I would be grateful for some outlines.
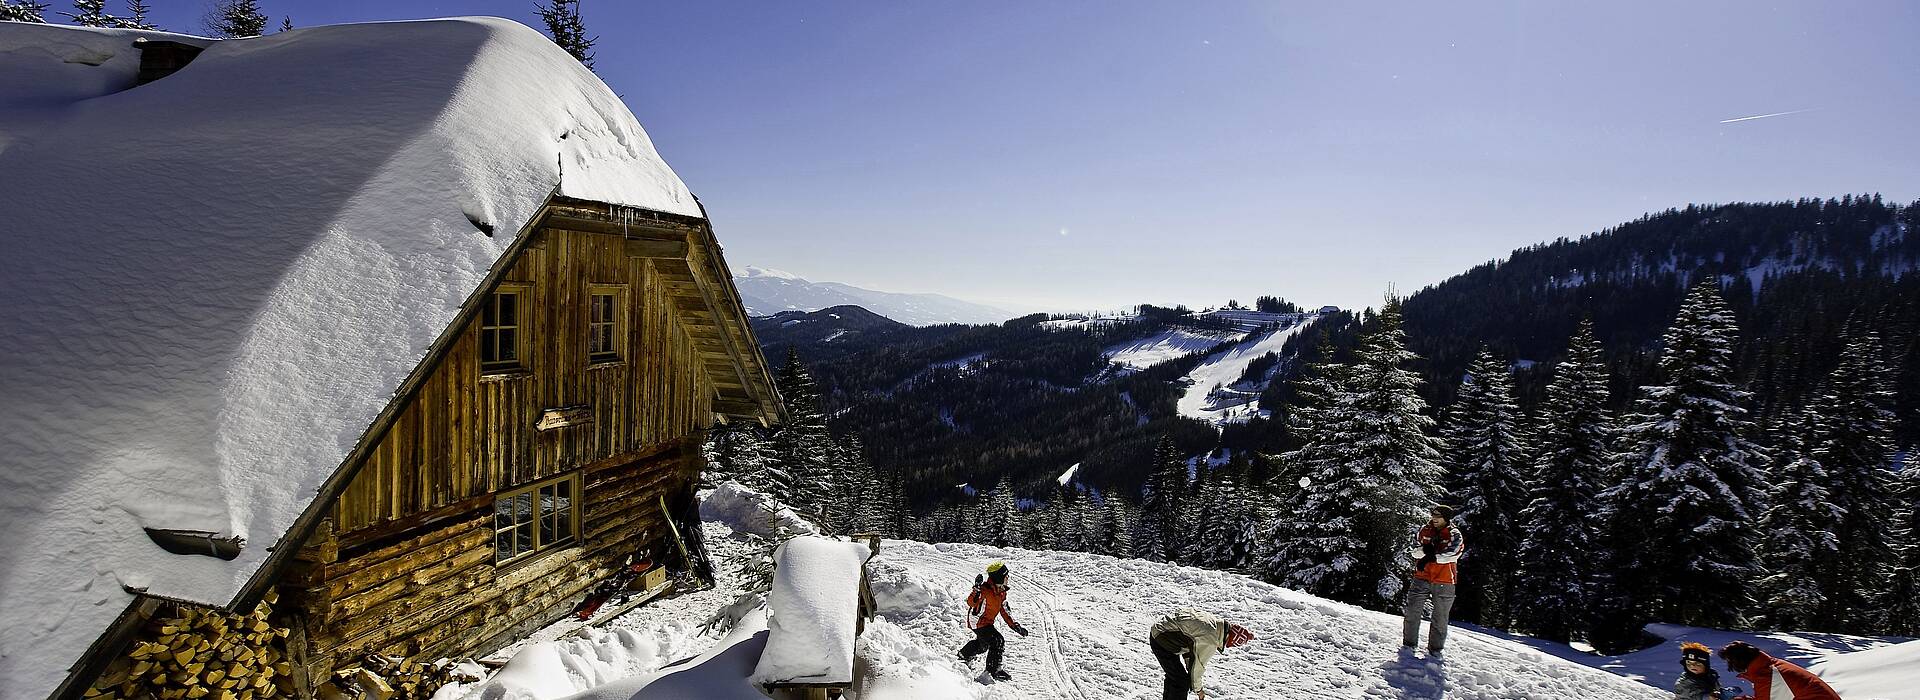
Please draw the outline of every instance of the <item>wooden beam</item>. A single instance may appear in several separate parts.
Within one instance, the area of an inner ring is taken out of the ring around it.
[[[684,228],[651,222],[637,221],[626,223],[583,218],[556,214],[548,216],[545,227],[593,234],[616,235],[631,239],[685,240],[687,232]]]
[[[686,258],[690,248],[684,239],[671,241],[665,240],[639,239],[629,239],[624,242],[626,256],[632,258],[673,259]]]
[[[713,403],[713,410],[718,413],[746,417],[756,417],[762,414],[762,406],[757,402],[739,399],[725,398],[716,398]]]

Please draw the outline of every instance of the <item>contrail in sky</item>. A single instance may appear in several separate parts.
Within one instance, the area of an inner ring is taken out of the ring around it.
[[[1753,120],[1796,114],[1812,111],[1811,109],[1798,110],[1783,112],[1740,117],[1730,119],[1722,120],[1718,123],[1724,124]]]

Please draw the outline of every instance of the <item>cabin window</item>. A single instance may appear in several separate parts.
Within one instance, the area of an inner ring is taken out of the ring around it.
[[[589,362],[594,364],[616,362],[622,359],[622,348],[624,337],[624,292],[623,288],[610,285],[594,285],[589,288],[588,351]]]
[[[485,372],[508,372],[522,369],[522,324],[525,295],[525,288],[502,288],[491,295],[482,307],[479,343],[481,370]]]
[[[577,496],[579,489],[579,475],[570,475],[510,492],[498,494],[495,501],[495,533],[496,563],[506,563],[538,552],[572,544],[578,539]]]

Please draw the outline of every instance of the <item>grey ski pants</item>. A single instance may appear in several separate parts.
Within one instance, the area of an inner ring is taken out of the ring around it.
[[[1442,651],[1447,635],[1450,611],[1456,597],[1456,586],[1452,584],[1438,584],[1415,578],[1409,581],[1403,609],[1403,644],[1410,647],[1417,646],[1419,639],[1419,629],[1423,613],[1430,599],[1432,604],[1431,627],[1429,632],[1428,649],[1435,651]]]

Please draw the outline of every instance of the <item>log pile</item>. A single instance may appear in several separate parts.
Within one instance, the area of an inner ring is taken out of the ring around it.
[[[175,700],[258,700],[294,696],[292,666],[286,654],[287,627],[275,626],[269,619],[278,594],[270,590],[252,612],[242,615],[184,604],[171,604],[149,620],[128,647],[125,656],[115,660],[84,694],[88,700],[109,698]]]
[[[379,653],[366,656],[362,667],[335,672],[335,682],[349,692],[348,697],[355,697],[351,693],[358,692],[361,698],[372,697],[381,700],[428,700],[443,686],[452,683],[474,683],[479,679],[456,670],[454,661],[445,659],[432,663],[424,663]]]

